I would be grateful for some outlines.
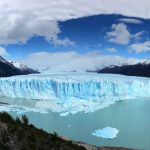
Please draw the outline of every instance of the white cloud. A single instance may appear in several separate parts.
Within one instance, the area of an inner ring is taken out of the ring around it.
[[[8,56],[8,54],[5,48],[1,47],[0,48],[0,56]]]
[[[115,52],[116,54],[117,50],[116,48],[108,48],[107,51],[114,53]]]
[[[120,23],[118,24],[113,24],[111,28],[113,30],[111,31],[106,33],[106,37],[109,42],[120,44],[125,45],[129,43],[132,36],[130,32],[128,30],[127,25],[123,24],[125,23]]]
[[[145,59],[141,59],[129,58],[122,57],[118,55],[113,55],[115,56],[109,55],[105,55],[101,54],[98,52],[92,52],[84,54],[80,54],[74,51],[66,52],[61,52],[49,53],[45,51],[40,51],[42,52],[33,53],[29,55],[21,61],[22,63],[27,65],[33,68],[36,68],[43,71],[48,69],[50,72],[57,71],[84,71],[88,69],[91,70],[98,67],[98,68],[102,66],[102,65],[106,66],[114,64],[125,63],[135,63],[143,61],[145,61]]]
[[[64,45],[62,46],[74,45],[74,42],[71,41],[67,38],[63,39],[59,39],[59,37],[58,36],[61,31],[57,22],[55,21],[51,21],[46,19],[38,18],[37,17],[27,13],[27,14],[22,15],[16,14],[15,15],[13,14],[9,16],[0,16],[0,44],[8,44],[25,43],[32,37],[36,35],[36,36],[40,36],[44,37],[47,41],[55,44],[56,45]]]
[[[69,38],[59,39],[58,36],[56,36],[51,39],[49,39],[45,38],[49,41],[53,41],[51,42],[55,44],[53,45],[57,45],[68,46],[75,46],[76,43],[75,42],[70,40]]]
[[[142,21],[138,19],[132,18],[122,18],[118,20],[118,21],[131,24],[142,24]]]
[[[129,51],[133,52],[131,51],[138,53],[140,53],[150,51],[150,41],[145,41],[147,42],[139,43],[135,43],[130,45],[128,49],[129,49]]]
[[[43,0],[12,0],[1,0],[0,5],[0,12],[8,14],[9,12],[18,13],[22,13],[31,12],[36,15],[43,18],[54,20],[54,19],[59,20],[65,20],[73,18],[79,18],[79,17],[92,15],[99,14],[121,14],[127,16],[131,16],[145,18],[150,18],[150,8],[149,10],[150,5],[150,1],[148,0],[136,0],[136,2],[131,0],[111,0],[111,3],[110,0],[94,0],[94,2],[89,0],[78,0],[74,1],[70,0],[44,0],[44,3]]]
[[[120,14],[128,16],[140,17],[145,18],[150,18],[150,0],[136,0],[136,6],[135,1],[129,0],[110,0],[98,0],[94,0],[94,2],[90,0],[74,0],[76,1],[68,0],[29,0],[1,0],[0,3],[0,44],[12,44],[20,42],[25,43],[29,39],[35,35],[45,37],[48,41],[52,42],[57,45],[61,44],[65,46],[68,45],[74,45],[74,42],[70,41],[68,38],[64,39],[59,39],[57,35],[61,32],[58,26],[58,21],[62,21],[80,17],[101,14]],[[125,43],[125,41],[122,42]]]

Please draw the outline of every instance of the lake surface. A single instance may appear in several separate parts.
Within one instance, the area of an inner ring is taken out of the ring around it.
[[[82,112],[75,114],[62,117],[59,113],[55,113],[50,111],[48,113],[30,112],[24,112],[29,118],[31,123],[35,125],[36,127],[41,128],[49,132],[57,132],[58,134],[76,141],[80,141],[99,146],[117,146],[134,148],[143,149],[150,149],[150,120],[149,116],[150,112],[150,99],[140,99],[120,101],[106,108],[96,111],[92,113],[86,113],[88,114]],[[96,137],[92,135],[95,130],[103,128],[107,126],[113,127],[119,130],[117,137],[111,140]],[[13,116],[19,116],[23,115],[15,111],[9,110]],[[29,103],[25,102],[21,105],[30,105],[30,107],[33,107],[32,102]],[[19,101],[13,101],[10,102],[15,103]],[[9,102],[10,98],[6,101]],[[2,102],[2,97],[1,100]]]

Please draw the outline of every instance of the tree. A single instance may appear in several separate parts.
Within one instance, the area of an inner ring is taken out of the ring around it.
[[[16,122],[19,124],[21,124],[21,121],[19,117],[16,117]]]
[[[29,120],[26,115],[22,115],[22,122],[24,125],[28,125],[29,124]]]

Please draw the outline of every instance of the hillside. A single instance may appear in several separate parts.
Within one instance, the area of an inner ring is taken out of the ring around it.
[[[71,141],[57,135],[57,133],[51,134],[48,133],[40,129],[35,128],[32,124],[28,125],[29,121],[27,117],[24,114],[21,119],[17,118],[15,119],[11,117],[8,113],[2,112],[4,113],[0,113],[0,150],[128,150],[130,149],[120,148],[114,148],[106,147],[98,148],[94,146],[88,145],[84,143]]]
[[[85,148],[76,144],[74,144],[70,141],[66,141],[61,138],[60,139],[56,133],[52,134],[49,134],[42,130],[43,129],[38,129],[36,128],[32,125],[28,125],[28,120],[24,115],[22,118],[22,122],[18,117],[16,120],[12,118],[9,114],[5,113],[0,113],[0,149],[3,150],[43,150],[56,149],[69,150],[84,150]]]

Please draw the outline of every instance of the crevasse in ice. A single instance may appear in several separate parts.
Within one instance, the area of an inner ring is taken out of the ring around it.
[[[47,100],[56,100],[62,102],[69,101],[73,99],[75,100],[100,101],[106,100],[113,101],[124,99],[139,97],[150,97],[150,79],[148,78],[133,77],[129,77],[121,75],[103,74],[85,73],[81,74],[73,73],[58,73],[60,74],[35,75],[21,76],[17,76],[5,78],[0,78],[0,95],[9,97],[18,98],[34,99]]]

